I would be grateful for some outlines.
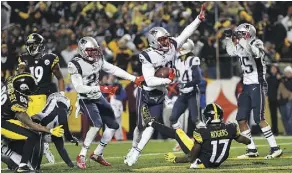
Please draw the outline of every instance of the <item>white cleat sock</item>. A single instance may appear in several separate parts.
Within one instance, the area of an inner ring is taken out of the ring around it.
[[[251,143],[247,145],[247,148],[250,149],[256,149],[256,146],[253,139],[251,135],[251,130],[249,129],[244,131],[241,133],[241,134],[246,137],[250,139],[251,141]]]
[[[114,135],[116,130],[114,129],[113,129],[106,127],[105,131],[104,131],[101,139],[99,144],[96,149],[95,148],[94,154],[98,155],[102,155],[104,150],[104,149],[108,143],[112,140],[113,135]]]
[[[142,134],[141,139],[137,146],[138,150],[142,151],[146,144],[148,143],[152,136],[154,132],[154,128],[150,126],[148,127],[146,127]]]
[[[137,126],[136,126],[134,130],[133,135],[132,147],[135,147],[133,148],[137,147],[138,143],[140,142],[143,131],[140,131]]]
[[[271,130],[271,127],[269,126],[265,126],[267,127],[261,128],[261,129],[270,146],[272,149],[272,147],[276,147],[278,146],[276,142],[275,138]]]
[[[87,133],[86,136],[85,140],[84,140],[82,148],[79,155],[86,156],[87,152],[87,151],[89,148],[89,147],[96,136],[96,135],[100,128],[96,127],[91,127]]]

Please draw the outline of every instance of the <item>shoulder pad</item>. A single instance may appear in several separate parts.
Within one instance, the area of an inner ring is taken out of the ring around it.
[[[255,46],[259,48],[260,48],[264,49],[264,45],[262,41],[259,39],[254,39],[256,40],[252,40],[250,43],[250,45]]]
[[[199,57],[196,57],[192,56],[190,60],[190,67],[196,65],[200,65],[200,61]]]
[[[79,61],[77,61],[73,58],[68,64],[68,71],[71,75],[74,74],[78,74],[82,75],[82,70],[80,64],[77,62]]]
[[[147,63],[152,63],[151,59],[148,53],[149,51],[148,52],[146,48],[146,52],[145,50],[140,53],[139,55],[139,59],[142,64]]]
[[[59,58],[56,54],[50,53],[43,55],[44,62],[46,65],[50,64],[51,68],[52,69],[58,62],[59,64]]]
[[[176,49],[177,47],[177,42],[174,37],[170,37],[170,43],[172,43],[173,44]]]

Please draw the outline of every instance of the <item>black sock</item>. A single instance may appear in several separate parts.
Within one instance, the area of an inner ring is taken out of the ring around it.
[[[158,131],[165,136],[169,138],[175,139],[175,133],[176,135],[175,129],[170,128],[166,126],[155,121],[153,121],[151,126],[156,130]]]

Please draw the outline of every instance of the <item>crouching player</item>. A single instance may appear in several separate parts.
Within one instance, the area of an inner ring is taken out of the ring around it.
[[[208,168],[217,167],[221,165],[228,157],[231,143],[234,138],[238,143],[249,144],[251,140],[241,135],[237,124],[233,123],[223,123],[223,109],[218,105],[213,103],[206,106],[203,115],[205,119],[206,126],[201,128],[195,129],[194,134],[194,141],[189,138],[181,129],[172,129],[156,122],[147,115],[148,113],[147,107],[145,107],[143,112],[146,119],[148,125],[152,126],[154,129],[171,138],[174,138],[180,145],[183,151],[187,155],[184,157],[176,157],[173,153],[169,153],[165,155],[165,159],[170,162],[177,163],[191,163],[190,168]]]
[[[36,115],[32,116],[33,121],[40,123],[43,126],[47,127],[48,129],[52,129],[57,126],[61,125],[63,126],[65,138],[69,141],[77,144],[78,146],[78,141],[70,132],[68,127],[67,116],[70,109],[70,100],[66,97],[59,93],[54,93],[49,95],[46,105],[42,112]],[[13,170],[14,165],[19,165],[22,157],[22,153],[18,149],[23,147],[23,141],[11,141],[6,143],[6,145],[2,146],[2,156],[10,157],[9,165]],[[61,157],[64,161],[69,167],[75,167],[71,160],[64,146],[64,142],[62,137],[51,136],[52,141],[55,145],[57,150]],[[33,159],[39,159],[38,157]],[[45,141],[42,141],[42,145],[43,143]]]

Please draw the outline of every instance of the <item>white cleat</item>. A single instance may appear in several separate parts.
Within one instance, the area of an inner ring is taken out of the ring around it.
[[[136,149],[134,149],[131,155],[130,154],[130,158],[129,156],[127,160],[127,165],[130,166],[134,165],[137,161],[141,153],[141,152]]]
[[[128,159],[132,154],[135,149],[132,147],[127,154],[124,159],[124,164],[128,165],[126,164],[128,164]]]
[[[272,147],[270,152],[271,153],[266,156],[265,155],[265,159],[271,159],[279,157],[283,154],[283,151],[279,148],[281,147]]]
[[[49,163],[53,163],[54,164],[55,163],[55,159],[53,154],[51,152],[49,148],[49,144],[48,143],[44,143],[44,154],[47,159]]]

